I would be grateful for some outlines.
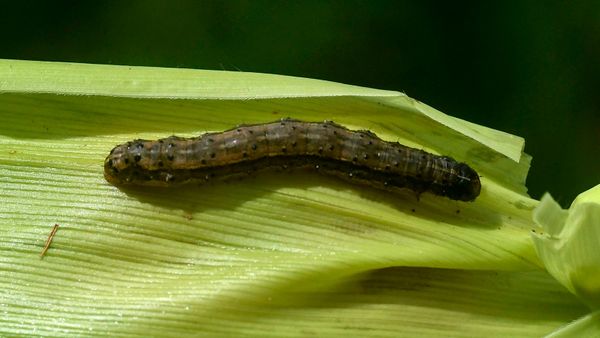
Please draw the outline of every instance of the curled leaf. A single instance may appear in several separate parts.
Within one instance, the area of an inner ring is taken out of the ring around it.
[[[444,335],[450,330],[459,335],[541,335],[584,314],[585,308],[542,270],[529,236],[531,212],[538,202],[525,195],[524,182],[530,162],[521,138],[450,117],[403,94],[315,80],[262,74],[0,60],[0,307],[1,335],[86,336],[142,336],[253,335],[257,336],[356,335],[387,336]],[[307,121],[332,120],[353,129],[368,129],[383,138],[469,162],[482,176],[482,194],[471,204],[423,194],[418,201],[411,192],[393,195],[310,174],[274,174],[231,183],[168,189],[119,189],[103,180],[103,161],[113,146],[136,138],[155,139],[172,135],[187,136],[228,129],[238,124],[268,122],[285,116]],[[53,224],[61,224],[43,260],[38,258]]]
[[[544,232],[534,232],[532,236],[539,255],[548,270],[557,280],[594,310],[600,307],[600,252],[598,248],[600,244],[600,185],[579,195],[568,210],[563,210],[548,194],[544,196],[533,214],[535,222],[542,228]]]

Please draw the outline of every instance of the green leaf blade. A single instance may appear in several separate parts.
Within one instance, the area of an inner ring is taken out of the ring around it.
[[[523,182],[528,166],[521,139],[446,116],[399,93],[275,75],[32,62],[4,60],[0,61],[0,197],[0,305],[5,314],[0,330],[3,334],[147,336],[190,335],[268,335],[275,336],[363,334],[398,336],[398,332],[433,334],[451,329],[468,335],[478,332],[542,335],[584,313],[580,304],[541,271],[534,279],[549,287],[539,290],[520,281],[511,288],[495,285],[482,289],[498,272],[505,280],[527,280],[525,271],[539,269],[540,264],[529,237],[530,215],[537,202],[525,196]],[[472,162],[483,177],[482,195],[473,203],[462,203],[425,194],[418,201],[412,193],[392,195],[309,174],[260,176],[237,182],[169,190],[119,189],[104,181],[102,162],[114,145],[138,138],[154,139],[171,135],[191,136],[230,128],[237,124],[267,122],[283,117],[314,121],[330,119],[354,129],[370,129],[383,138]],[[525,303],[534,308],[547,306],[559,312],[531,317],[511,315]],[[37,257],[54,223],[61,224],[45,258]],[[473,292],[486,294],[483,300],[462,299]],[[502,305],[488,314],[489,304]],[[504,290],[496,299],[491,295],[499,289]],[[478,318],[469,326],[464,318]],[[548,300],[541,305],[535,298]]]

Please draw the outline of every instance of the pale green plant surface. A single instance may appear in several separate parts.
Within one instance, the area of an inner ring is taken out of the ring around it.
[[[597,310],[565,326],[545,337],[550,338],[559,338],[582,337],[598,337],[600,330],[600,314]]]
[[[522,153],[523,139],[447,116],[403,94],[314,80],[261,74],[15,61],[0,60],[0,287],[1,335],[159,336],[236,335],[276,336],[343,335],[396,336],[436,335],[477,336],[541,336],[588,313],[584,305],[544,271],[530,237],[532,211],[539,203],[526,196],[524,182],[531,158]],[[154,139],[171,135],[187,136],[228,129],[238,124],[266,122],[287,116],[308,121],[331,120],[354,129],[368,129],[385,139],[447,155],[472,164],[482,176],[482,195],[473,203],[457,202],[424,193],[418,201],[412,193],[393,195],[310,174],[272,174],[229,183],[171,189],[118,189],[103,179],[103,160],[114,145],[138,138]],[[38,256],[54,223],[61,225],[44,260]]]
[[[538,254],[550,274],[589,307],[593,312],[566,326],[552,335],[554,337],[567,337],[600,336],[600,319],[598,311],[600,307],[600,256],[598,249],[600,245],[600,185],[580,194],[573,202],[568,210],[564,210],[547,194],[542,198],[541,202],[535,210],[533,216],[535,223],[540,227],[531,234]]]

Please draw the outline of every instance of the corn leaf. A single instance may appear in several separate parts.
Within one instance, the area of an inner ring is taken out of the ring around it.
[[[600,268],[598,264],[600,260],[600,253],[598,249],[600,242],[600,185],[599,185],[579,195],[568,210],[564,210],[547,194],[543,197],[541,202],[534,212],[534,220],[539,225],[539,229],[531,234],[539,255],[547,269],[558,281],[574,294],[575,294],[593,310],[600,308]]]
[[[543,270],[530,237],[532,211],[539,203],[527,197],[524,183],[531,158],[523,152],[523,139],[445,115],[403,94],[309,79],[249,73],[0,60],[0,312],[0,335],[87,336],[161,336],[234,335],[257,336],[358,335],[381,336],[452,335],[540,336],[587,313],[587,308]],[[423,194],[418,201],[413,193],[389,194],[306,173],[276,174],[227,183],[169,189],[119,189],[103,179],[103,160],[114,145],[137,138],[154,139],[172,135],[191,136],[230,128],[238,124],[268,122],[285,116],[308,121],[331,120],[354,129],[369,129],[383,138],[469,162],[482,176],[482,195],[472,204]],[[60,224],[47,253],[42,260],[39,255],[54,224]]]

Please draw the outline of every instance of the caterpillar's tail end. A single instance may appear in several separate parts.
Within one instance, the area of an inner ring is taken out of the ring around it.
[[[106,158],[104,162],[104,176],[106,180],[113,185],[120,185],[124,183],[124,178],[127,177],[126,173],[130,171],[132,161],[128,153],[129,144],[123,144],[117,146],[111,150],[110,154]]]
[[[121,182],[118,178],[118,169],[116,169],[111,158],[111,156],[109,156],[105,159],[104,164],[104,177],[107,181],[113,185],[117,185]]]

